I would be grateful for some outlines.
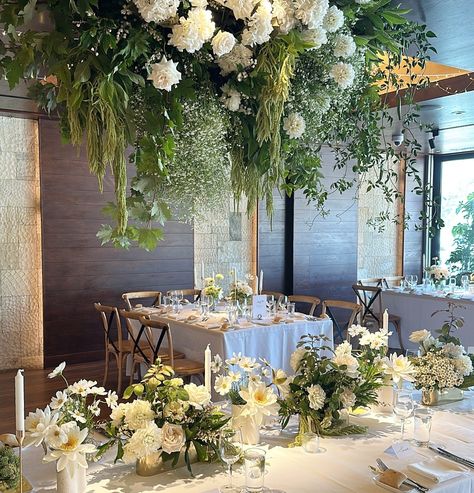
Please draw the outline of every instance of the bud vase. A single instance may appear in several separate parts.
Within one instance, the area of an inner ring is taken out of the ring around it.
[[[244,444],[251,445],[257,445],[260,441],[260,422],[253,416],[242,416],[242,412],[244,407],[243,405],[232,405],[232,428],[236,430],[240,429],[242,434],[242,440]]]
[[[387,414],[392,413],[393,409],[393,404],[394,392],[393,385],[384,385],[377,390],[377,402],[371,405],[370,407],[373,412],[378,413]]]
[[[69,466],[69,467],[57,472],[57,493],[85,493],[87,488],[86,473],[86,468],[81,467],[77,464],[73,464]]]

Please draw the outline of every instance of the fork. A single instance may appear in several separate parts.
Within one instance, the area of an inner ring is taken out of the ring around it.
[[[403,481],[403,483],[409,486],[411,486],[424,493],[425,493],[431,490],[430,489],[424,486],[409,478]],[[379,458],[377,458],[376,461],[377,464],[382,471],[386,471],[389,467]]]

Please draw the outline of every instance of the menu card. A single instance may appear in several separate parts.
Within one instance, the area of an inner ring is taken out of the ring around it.
[[[265,295],[255,295],[253,296],[252,313],[253,319],[261,320],[262,319],[266,317],[267,312],[267,308],[266,304],[267,296]]]

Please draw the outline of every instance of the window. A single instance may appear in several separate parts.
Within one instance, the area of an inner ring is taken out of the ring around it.
[[[442,264],[456,264],[456,270],[463,272],[472,272],[474,268],[474,154],[462,154],[454,156],[438,156],[435,163],[434,195],[440,197],[440,213],[445,225],[434,240],[432,244],[433,256],[437,256]]]

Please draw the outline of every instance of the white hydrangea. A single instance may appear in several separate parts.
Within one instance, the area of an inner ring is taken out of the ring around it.
[[[255,7],[259,2],[259,0],[215,0],[220,4],[232,10],[235,18],[244,20],[250,17]]]
[[[463,376],[469,376],[473,371],[473,366],[472,361],[470,357],[466,355],[465,355],[453,360],[456,370]]]
[[[356,51],[356,45],[353,39],[350,35],[340,34],[335,37],[334,42],[334,46],[333,53],[335,57],[348,58],[352,57]]]
[[[307,390],[310,404],[310,408],[316,411],[322,409],[324,405],[326,394],[323,388],[318,384],[314,385],[311,385]]]
[[[146,22],[153,22],[157,23],[164,22],[177,15],[177,10],[181,0],[134,0],[134,2],[137,7],[140,14]]]
[[[222,88],[222,95],[221,99],[224,105],[231,111],[238,111],[240,108],[241,98],[241,94],[235,89],[229,86],[229,84],[225,84]]]
[[[301,21],[305,25],[309,28],[313,29],[321,25],[329,8],[329,0],[294,0],[295,10],[295,17]]]
[[[336,6],[331,6],[328,10],[323,20],[323,26],[328,32],[333,33],[339,30],[344,24],[344,15],[342,11]]]
[[[236,39],[232,33],[224,31],[219,31],[213,38],[211,43],[214,54],[218,57],[222,56],[229,53],[234,47],[236,43]]]
[[[353,85],[355,77],[355,71],[352,65],[344,62],[339,62],[332,67],[330,71],[330,75],[333,80],[337,83],[340,88],[346,89]]]
[[[251,49],[247,47],[242,44],[237,44],[229,53],[220,57],[217,62],[221,70],[221,75],[225,76],[240,69],[244,69],[247,68],[253,64],[253,53]]]
[[[162,430],[158,427],[154,421],[149,421],[145,427],[138,430],[134,433],[124,447],[124,453],[123,458],[124,462],[129,464],[134,462],[139,459],[156,452],[162,447]]]
[[[321,27],[318,27],[314,29],[309,29],[302,32],[302,36],[303,40],[310,43],[314,45],[311,49],[319,49],[323,45],[327,43],[328,41],[326,30]]]
[[[305,131],[306,126],[304,118],[298,113],[294,112],[283,119],[283,128],[289,137],[296,139],[301,138]]]
[[[296,26],[297,22],[295,15],[295,11],[292,0],[273,0],[273,15],[277,22],[279,30],[284,34],[288,33]]]
[[[147,80],[151,80],[155,88],[162,90],[171,91],[173,85],[178,84],[181,79],[181,73],[177,69],[177,62],[173,62],[172,60],[168,60],[163,56],[160,62],[151,65],[152,70]]]
[[[247,28],[242,32],[242,43],[245,45],[252,46],[265,43],[268,41],[273,30],[272,19],[272,5],[269,0],[261,0],[255,13],[252,15],[247,24]]]
[[[455,343],[449,342],[451,343],[447,343],[443,346],[442,351],[447,355],[452,358],[460,358],[464,353],[464,349],[462,346],[454,344]]]
[[[204,44],[212,38],[216,27],[212,17],[211,11],[203,8],[194,8],[190,10],[187,18],[183,17],[180,18],[179,24],[175,24],[172,28],[172,33],[170,36],[169,44],[176,47],[180,51],[185,51],[192,53],[200,50]]]

